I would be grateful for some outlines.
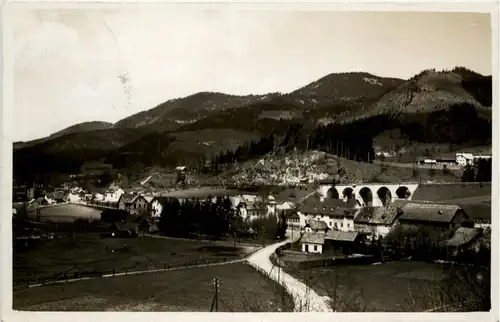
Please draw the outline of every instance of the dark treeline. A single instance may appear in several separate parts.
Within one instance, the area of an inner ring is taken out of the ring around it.
[[[275,144],[276,140],[274,134],[262,137],[258,140],[246,142],[233,151],[231,150],[223,151],[214,157],[211,161],[213,171],[217,171],[221,170],[221,166],[224,165],[232,164],[236,162],[243,162],[266,154],[273,151]]]
[[[478,159],[474,165],[467,165],[464,169],[462,176],[462,182],[492,182],[492,159],[490,158],[488,159]]]
[[[478,244],[478,249],[475,251],[471,249],[461,249],[459,250],[445,246],[445,241],[453,236],[454,230],[444,231],[440,231],[433,229],[422,228],[416,229],[408,229],[400,226],[390,232],[383,240],[379,240],[373,243],[376,249],[378,245],[380,251],[392,251],[398,253],[399,256],[412,257],[417,260],[426,260],[430,261],[437,260],[455,260],[455,261],[472,263],[480,265],[489,265],[491,253],[491,243],[490,230],[486,229],[481,238],[482,242]],[[472,228],[474,223],[470,223]]]
[[[193,198],[181,202],[175,198],[169,198],[163,204],[163,208],[161,213],[158,227],[161,233],[168,236],[177,237],[191,237],[194,235],[209,235],[216,240],[226,236],[240,237],[247,236],[250,228],[255,233],[251,235],[258,235],[273,239],[284,236],[286,229],[286,221],[281,214],[278,216],[280,220],[273,216],[260,218],[251,222],[244,221],[237,209],[233,207],[229,198],[217,197],[214,203],[211,196],[203,200]]]
[[[214,170],[219,169],[222,164],[233,164],[235,160],[240,162],[261,156],[272,151],[273,147],[283,148],[286,153],[293,150],[304,151],[316,149],[335,154],[354,161],[370,162],[374,159],[373,138],[384,131],[395,129],[400,129],[401,134],[409,139],[408,141],[427,143],[450,143],[450,148],[455,144],[473,143],[482,144],[490,144],[492,134],[491,121],[479,116],[474,106],[467,104],[458,104],[447,109],[429,113],[423,113],[393,117],[386,115],[382,115],[358,120],[348,124],[336,124],[320,125],[314,128],[307,127],[300,123],[292,124],[284,134],[280,143],[271,144],[271,139],[275,142],[274,136],[263,137],[260,141],[250,143],[240,147],[235,151],[224,151],[211,161],[216,164]]]

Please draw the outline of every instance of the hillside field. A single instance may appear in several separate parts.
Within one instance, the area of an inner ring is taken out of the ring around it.
[[[280,286],[247,264],[229,264],[229,265],[200,268],[193,268],[169,272],[98,279],[83,281],[67,284],[45,286],[14,292],[13,297],[13,306],[15,310],[38,311],[146,311],[169,312],[177,311],[204,312],[210,312],[214,291],[214,278],[218,276],[220,283],[219,304],[218,308],[220,312],[276,312],[282,304]],[[293,302],[290,296],[284,293],[285,311],[293,311]]]

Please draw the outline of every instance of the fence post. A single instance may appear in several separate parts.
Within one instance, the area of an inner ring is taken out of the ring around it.
[[[113,271],[112,272],[114,278],[115,275],[115,268],[113,266]]]
[[[167,269],[167,266],[164,262],[164,269]]]

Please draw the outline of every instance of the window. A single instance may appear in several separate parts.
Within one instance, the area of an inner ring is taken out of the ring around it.
[[[317,251],[317,245],[314,245],[314,251]]]
[[[340,223],[340,227],[343,228],[343,223]]]
[[[350,228],[350,224],[348,222],[347,224],[347,228]]]

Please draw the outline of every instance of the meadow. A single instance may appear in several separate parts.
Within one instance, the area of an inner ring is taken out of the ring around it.
[[[411,262],[400,261],[374,265],[342,265],[331,267],[302,270],[284,269],[301,280],[322,296],[337,296],[349,303],[338,303],[337,311],[351,311],[362,310],[372,312],[382,311],[389,312],[401,312],[422,311],[429,308],[431,302],[430,295],[438,283],[444,279],[446,275],[440,265],[420,262]]]
[[[101,220],[100,219],[101,210],[90,207],[82,205],[74,204],[56,204],[58,205],[44,206],[40,207],[41,221],[68,222],[72,222],[77,219]],[[31,208],[28,212],[28,217],[33,220],[36,216],[36,210]]]
[[[89,233],[63,239],[55,239],[40,243],[37,247],[26,252],[14,252],[13,261],[13,274],[14,284],[26,284],[28,279],[32,284],[37,280],[53,278],[66,275],[71,276],[76,273],[101,272],[110,273],[113,269],[117,272],[181,266],[239,259],[256,248],[211,242],[202,242],[164,238],[157,238],[146,236],[140,236],[136,238],[100,238],[98,234]]]
[[[218,311],[225,312],[274,312],[279,310],[292,311],[294,302],[286,292],[281,292],[281,287],[273,281],[248,265],[239,263],[219,266],[185,269],[167,272],[79,281],[74,283],[45,286],[17,291],[13,295],[13,308],[17,310],[34,311],[175,311],[190,311],[209,312],[211,308],[214,294],[214,277],[219,279],[219,296]]]

